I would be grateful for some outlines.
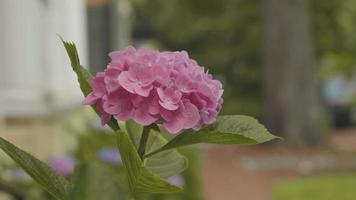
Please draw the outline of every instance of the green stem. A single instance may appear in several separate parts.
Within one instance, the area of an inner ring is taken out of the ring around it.
[[[159,149],[154,151],[150,153],[143,156],[144,159],[152,156],[165,150],[167,150],[165,148],[161,148]]]
[[[138,151],[138,153],[141,159],[145,158],[144,157],[146,146],[148,140],[150,128],[149,126],[145,127],[144,126],[143,132],[141,137],[139,146]]]

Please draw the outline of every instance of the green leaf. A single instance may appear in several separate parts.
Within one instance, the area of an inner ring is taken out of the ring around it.
[[[156,174],[163,178],[174,176],[181,173],[187,168],[188,164],[187,159],[176,150],[170,150],[158,154],[144,160],[144,166]],[[128,120],[125,124],[120,123],[121,130],[126,130],[135,146],[137,150],[140,142],[140,140],[142,135],[143,127],[132,120]],[[169,142],[156,130],[150,129],[149,136],[146,146],[146,154],[153,152],[157,150]]]
[[[145,193],[172,193],[181,191],[181,189],[175,186],[170,184],[166,181],[146,168],[140,158],[134,145],[130,139],[129,135],[124,131],[117,131],[117,137],[118,147],[121,154],[122,160],[127,173],[128,184],[131,192],[134,195]]]
[[[74,186],[70,194],[70,200],[98,200],[96,199],[105,200],[113,200],[111,199],[120,200],[127,200],[127,194],[115,178],[115,172],[111,169],[106,166],[95,163],[90,164],[79,164],[76,168],[72,180]]]
[[[4,139],[0,137],[0,148],[18,164],[40,185],[54,197],[61,200],[67,199],[71,185],[65,178],[58,174],[50,167],[46,164],[37,159],[31,155],[23,151]]]
[[[74,173],[72,177],[72,181],[73,187],[71,191],[70,192],[70,199],[73,200],[80,200],[81,198],[86,199],[88,195],[87,196],[88,190],[87,192],[88,184],[88,165],[80,164],[76,166]]]
[[[182,133],[178,135],[174,138],[167,144],[161,148],[157,150],[146,155],[145,157],[149,157],[156,154],[156,153],[171,149],[188,145],[200,143],[223,144],[254,144],[263,143],[273,139],[280,138],[275,136],[268,132],[266,128],[255,119],[251,117],[247,116],[239,115],[232,115],[230,116],[222,116],[217,118],[216,122],[196,132],[188,131]]]
[[[180,154],[176,149],[172,149],[167,151],[159,153],[155,155],[144,160],[144,166],[156,174],[164,178],[165,178],[177,175],[184,171],[188,165],[188,161],[184,155]],[[169,142],[157,131],[151,129],[149,134],[149,138],[147,142],[146,149],[146,153],[150,153],[155,151],[159,149]]]
[[[84,96],[88,96],[92,91],[91,83],[93,78],[93,77],[88,70],[81,66],[78,54],[76,47],[74,43],[65,41],[61,38],[68,55],[70,59],[72,68],[75,73],[76,73],[80,87]],[[113,130],[117,130],[120,128],[119,127],[116,120],[112,119],[108,122],[108,124]],[[92,107],[100,117],[101,113],[96,110],[95,106],[92,106]]]
[[[91,92],[92,91],[91,84],[93,77],[88,70],[81,66],[80,61],[77,50],[75,44],[71,42],[67,42],[62,39],[62,41],[69,57],[71,62],[71,65],[73,70],[77,75],[78,81],[80,85],[80,87],[84,95],[84,96],[88,96]]]
[[[139,124],[132,120],[129,120],[125,122],[119,122],[120,129],[127,132],[130,138],[136,149],[140,148],[139,147],[140,141],[143,131],[143,126]]]

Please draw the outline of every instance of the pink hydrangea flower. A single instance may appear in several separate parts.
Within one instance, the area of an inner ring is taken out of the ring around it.
[[[213,79],[212,75],[207,72],[194,60],[190,59],[186,51],[176,52],[164,52],[152,51],[144,48],[136,49],[133,47],[129,47],[122,51],[116,51],[109,54],[111,61],[104,72],[97,73],[92,83],[93,92],[85,98],[82,103],[86,105],[96,105],[98,111],[102,113],[101,118],[102,125],[105,125],[111,117],[121,121],[126,121],[131,119],[142,125],[146,126],[156,122],[162,123],[167,131],[174,134],[180,132],[185,129],[193,129],[198,130],[205,124],[210,124],[214,122],[220,110],[223,102],[222,97],[223,90],[220,81]]]

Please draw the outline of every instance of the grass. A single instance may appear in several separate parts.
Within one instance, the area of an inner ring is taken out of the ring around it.
[[[356,200],[356,173],[349,173],[347,174],[340,174],[317,176],[287,180],[277,181],[273,186],[272,190],[273,198],[275,200]]]

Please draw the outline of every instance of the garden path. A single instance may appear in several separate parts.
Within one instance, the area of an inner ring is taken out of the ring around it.
[[[344,130],[332,131],[328,134],[330,139],[330,143],[329,147],[321,150],[313,150],[303,149],[295,150],[287,149],[278,145],[269,145],[247,146],[238,147],[234,146],[210,146],[205,149],[203,159],[203,173],[205,197],[206,200],[271,200],[272,196],[271,191],[273,182],[279,179],[292,178],[302,176],[307,176],[318,173],[343,170],[356,169],[356,158],[354,152],[356,152],[356,129],[348,129]]]

